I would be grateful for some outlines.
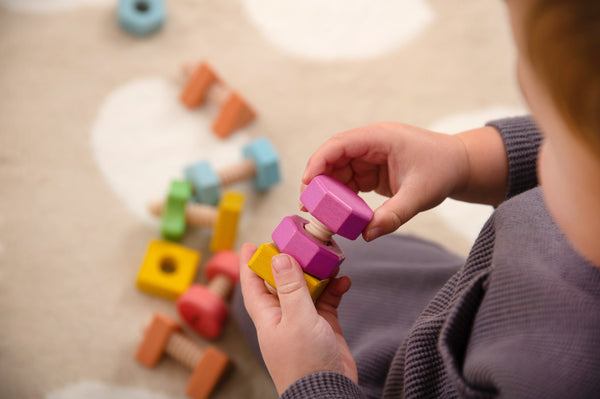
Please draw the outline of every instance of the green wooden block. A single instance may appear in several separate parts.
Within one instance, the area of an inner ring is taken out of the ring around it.
[[[162,214],[161,223],[161,232],[164,239],[172,241],[180,241],[185,231],[186,224],[185,219],[185,207],[188,200],[192,193],[192,189],[190,183],[186,181],[179,181],[172,181],[166,203]]]

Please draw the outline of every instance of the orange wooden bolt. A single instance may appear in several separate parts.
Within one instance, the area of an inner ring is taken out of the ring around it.
[[[150,368],[155,366],[164,353],[166,353],[184,365],[193,370],[192,375],[188,383],[186,391],[187,395],[195,399],[207,399],[225,371],[229,362],[228,356],[214,346],[201,347],[183,334],[177,322],[164,314],[156,313],[153,318],[136,353],[136,360],[143,365]]]

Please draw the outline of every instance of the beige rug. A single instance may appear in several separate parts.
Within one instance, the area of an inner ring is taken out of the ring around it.
[[[0,325],[0,398],[182,398],[189,372],[170,359],[149,371],[133,361],[142,323],[157,310],[178,317],[172,302],[137,291],[134,281],[149,241],[159,236],[157,224],[144,213],[145,202],[163,196],[171,178],[178,177],[186,164],[205,157],[219,166],[240,158],[241,147],[254,137],[267,135],[281,154],[283,183],[261,196],[242,183],[239,188],[248,194],[236,249],[245,241],[266,242],[281,217],[298,212],[298,187],[306,159],[330,134],[379,120],[393,120],[453,132],[479,125],[490,118],[522,112],[523,107],[513,74],[513,55],[503,2],[474,0],[318,1],[225,0],[221,1],[168,0],[168,21],[159,33],[145,38],[132,37],[116,25],[114,1],[100,0],[0,0]],[[216,139],[209,130],[215,109],[185,110],[176,99],[182,83],[180,65],[188,59],[209,61],[228,84],[241,92],[257,110],[257,120],[224,141]],[[448,203],[416,218],[399,231],[429,237],[464,255],[490,209]],[[231,356],[234,366],[212,398],[267,398],[277,396],[269,379],[253,357],[232,323],[214,344]],[[192,231],[183,243],[202,252],[204,262],[210,255],[207,246],[210,231]],[[374,207],[382,200],[368,194],[368,202]]]

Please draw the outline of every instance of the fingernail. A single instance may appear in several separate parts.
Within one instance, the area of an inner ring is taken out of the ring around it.
[[[287,255],[279,254],[281,255],[277,255],[272,258],[272,266],[275,272],[279,274],[280,273],[286,272],[291,269],[291,263]]]
[[[378,228],[374,228],[368,232],[367,233],[367,241],[371,241],[377,238],[382,235],[383,232],[381,228],[377,227]]]

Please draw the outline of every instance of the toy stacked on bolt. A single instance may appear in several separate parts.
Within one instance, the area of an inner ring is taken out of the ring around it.
[[[244,203],[244,195],[236,192],[227,192],[221,200],[218,207],[193,203],[186,203],[181,196],[173,195],[173,188],[166,204],[162,201],[156,201],[148,205],[149,211],[156,216],[162,216],[163,238],[180,240],[186,225],[197,227],[214,227],[210,247],[213,252],[232,249],[235,241],[238,222]],[[182,182],[173,182],[174,186]]]
[[[176,321],[163,314],[155,314],[150,325],[146,328],[144,337],[138,348],[136,355],[137,361],[143,365],[150,368],[155,366],[164,352],[177,360],[194,371],[187,385],[186,394],[195,399],[207,399],[223,374],[229,362],[228,356],[213,346],[202,348],[192,341],[182,333]]]
[[[201,63],[190,76],[188,82],[181,95],[181,100],[185,106],[191,109],[202,105],[207,99],[211,102],[215,103],[220,107],[220,111],[213,124],[212,130],[220,137],[224,138],[253,120],[255,117],[255,112],[241,96],[240,94],[232,90],[226,86],[207,63]]]
[[[177,306],[180,316],[199,334],[208,338],[215,338],[220,335],[228,316],[226,302],[239,279],[239,255],[233,251],[219,251],[207,263],[205,267],[205,273],[209,281],[207,286],[196,284],[191,285],[186,292],[177,299]]]
[[[252,179],[254,187],[259,191],[265,191],[281,181],[279,167],[279,155],[270,142],[266,137],[259,137],[243,148],[244,161],[216,172],[207,161],[201,161],[186,168],[185,173],[186,178],[193,186],[195,200],[201,203],[212,205],[216,205],[220,197],[220,188],[244,180]]]
[[[295,258],[304,271],[311,297],[316,300],[321,293],[344,259],[343,253],[332,237],[335,233],[353,240],[358,237],[373,217],[373,212],[359,196],[342,183],[326,175],[321,175],[314,178],[301,195],[301,201],[312,217],[310,221],[296,215],[286,216],[272,233],[273,243],[264,244],[260,246],[250,261],[248,266],[271,286],[275,286],[271,268],[271,258],[280,253],[285,253]]]

